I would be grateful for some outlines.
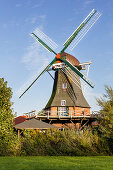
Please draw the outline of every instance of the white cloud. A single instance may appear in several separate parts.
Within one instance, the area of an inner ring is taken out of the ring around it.
[[[40,16],[35,16],[30,18],[26,18],[25,21],[26,22],[28,22],[32,24],[35,24],[39,19],[44,20],[46,17],[46,15],[38,15]]]
[[[45,60],[45,61],[41,67],[37,70],[33,76],[29,78],[30,79],[26,81],[28,82],[25,82],[15,93],[18,95],[16,96],[20,96],[30,85],[37,77],[44,69],[48,64],[48,60]]]
[[[49,62],[48,57],[46,56],[50,55],[49,56],[53,54],[51,53],[49,53],[48,50],[47,50],[39,43],[35,40],[34,39],[34,43],[31,44],[27,49],[25,54],[22,59],[22,61],[26,66],[28,70],[35,70],[35,68],[39,67],[45,63]],[[37,28],[32,32],[34,32],[38,29],[42,30],[44,28],[40,25],[41,26]],[[46,40],[46,42],[50,47],[49,43],[50,39],[46,35],[48,42]],[[51,40],[52,44],[53,42],[52,46],[54,46],[57,44],[55,43]],[[43,39],[42,40],[43,42]]]
[[[45,19],[46,17],[46,15],[42,15],[38,16],[38,18]]]
[[[93,0],[85,0],[84,3],[86,5],[88,5],[94,2]]]
[[[35,4],[35,5],[31,7],[33,8],[38,8],[42,5],[40,4]]]
[[[27,67],[28,70],[34,70],[33,68],[39,67],[41,65],[48,62],[48,58],[47,57],[48,51],[45,50],[39,43],[35,42],[33,43],[28,47],[25,55],[23,56],[22,61]]]
[[[31,17],[31,22],[32,24],[36,23],[37,19],[37,17],[33,17],[32,19]]]
[[[43,0],[42,0],[38,3],[33,5],[32,8],[38,8],[42,6],[44,2]]]
[[[102,97],[102,94],[101,93],[97,93],[92,90],[94,89],[90,89],[88,88],[85,93],[84,95],[86,99],[91,107],[91,111],[96,111],[100,110],[100,108],[97,103],[96,99]]]
[[[23,5],[21,4],[16,4],[16,7],[21,7]]]
[[[19,90],[16,91],[16,93],[18,96],[22,94],[26,89],[36,78],[43,70],[49,63],[48,54],[48,52],[50,56],[50,53],[43,48],[39,43],[35,42],[31,44],[27,49],[25,54],[22,59],[22,61],[25,65],[28,71],[29,69],[30,73],[32,73],[33,76],[30,77],[29,80],[20,87]],[[38,67],[38,71],[37,69]],[[34,73],[35,71],[35,75]]]

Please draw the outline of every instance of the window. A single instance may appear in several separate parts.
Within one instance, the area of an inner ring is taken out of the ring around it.
[[[82,109],[82,115],[84,116],[85,115],[85,111],[83,107]]]
[[[69,114],[69,107],[58,107],[58,113],[56,113],[60,116],[68,116]]]
[[[67,83],[63,83],[62,86],[63,89],[66,89],[67,87]]]
[[[66,100],[61,100],[61,106],[65,106],[66,104]]]

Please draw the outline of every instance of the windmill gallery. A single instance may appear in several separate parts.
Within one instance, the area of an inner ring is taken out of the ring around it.
[[[67,40],[64,44],[63,43],[64,47],[59,53],[54,52],[54,47],[56,47],[56,43],[55,43],[41,31],[38,29],[34,31],[31,35],[43,46],[50,52],[54,53],[55,57],[50,63],[32,83],[21,95],[20,98],[25,94],[38,79],[39,77],[47,71],[54,80],[52,93],[50,98],[43,111],[43,113],[37,114],[35,117],[35,119],[43,121],[45,123],[53,125],[59,128],[73,128],[82,129],[86,126],[91,125],[93,125],[96,120],[96,118],[90,114],[90,107],[85,98],[82,91],[81,83],[80,78],[91,87],[93,88],[94,87],[94,83],[89,80],[87,76],[86,76],[81,72],[91,63],[80,63],[77,58],[65,52],[65,51],[68,47],[72,50],[80,41],[90,29],[98,19],[101,15],[99,12],[93,9],[90,13],[80,25]],[[50,72],[54,70],[55,76],[53,77]]]

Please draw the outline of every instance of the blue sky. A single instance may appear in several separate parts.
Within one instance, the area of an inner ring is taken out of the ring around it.
[[[97,110],[96,102],[95,97],[101,96],[104,92],[104,85],[106,84],[113,87],[113,1],[99,0],[37,0],[0,0],[0,67],[0,77],[4,77],[8,81],[8,85],[12,88],[13,94],[13,99],[12,97],[14,111],[20,115],[25,112],[33,110],[41,110],[46,104],[51,94],[52,89],[53,81],[50,76],[46,73],[42,76],[26,94],[20,99],[18,97],[18,92],[26,86],[26,83],[30,83],[41,70],[54,58],[54,54],[49,53],[42,47],[29,35],[34,29],[39,28],[46,34],[54,41],[60,46],[56,51],[57,52],[63,48],[63,44],[66,40],[85,18],[90,12],[93,8],[96,9],[103,14],[92,28],[81,41],[74,49],[73,51],[65,51],[76,57],[80,62],[84,62],[92,60],[92,64],[90,69],[89,78],[96,84],[94,89],[87,87],[86,93],[85,95],[87,99],[93,110]]]

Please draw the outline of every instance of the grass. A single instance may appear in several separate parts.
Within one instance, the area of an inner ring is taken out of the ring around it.
[[[113,156],[103,156],[85,157],[70,157],[63,156],[59,157],[55,156],[36,156],[32,157],[28,156],[30,157],[0,157],[0,170],[58,170],[56,169],[65,170],[70,170],[72,169],[77,170],[75,169],[82,170],[86,169],[89,170],[113,170]]]

